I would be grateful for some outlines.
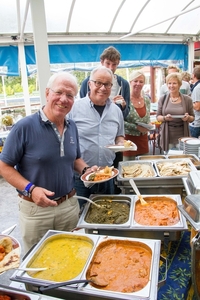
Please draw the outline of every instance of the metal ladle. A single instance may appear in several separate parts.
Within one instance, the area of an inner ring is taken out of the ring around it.
[[[90,199],[86,197],[80,196],[74,195],[76,196],[72,196],[75,198],[85,200],[89,202],[99,208],[102,208],[102,206],[97,204],[93,201]]]
[[[139,191],[133,179],[130,179],[129,182],[130,183],[132,187],[139,199],[141,203],[141,205],[147,205],[148,203],[144,200]]]

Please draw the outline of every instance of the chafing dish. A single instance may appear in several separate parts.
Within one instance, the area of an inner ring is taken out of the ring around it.
[[[155,178],[157,175],[155,168],[153,167],[153,163],[150,161],[140,161],[137,160],[133,161],[119,162],[119,173],[117,177],[117,180],[122,181],[129,181],[130,177],[124,177],[123,174],[123,167],[126,167],[139,165],[147,166],[150,170],[152,172],[152,176],[148,177],[142,177],[139,175],[136,177],[131,177],[135,180],[143,180]]]
[[[197,171],[192,171],[188,174],[187,178],[183,178],[183,183],[185,187],[186,191],[188,195],[193,194],[200,194],[200,171],[195,170]]]
[[[181,212],[190,223],[193,228],[194,228],[196,232],[191,241],[191,262],[192,282],[196,298],[194,299],[200,299],[200,195],[187,195],[185,199],[183,205],[178,206],[178,207]],[[192,238],[192,233],[191,236]]]
[[[160,252],[160,246],[161,242],[158,240],[154,240],[130,238],[115,237],[115,239],[120,240],[128,240],[133,242],[144,243],[145,247],[150,247],[152,254],[151,269],[149,281],[145,287],[140,291],[133,293],[124,293],[109,291],[102,290],[98,288],[92,287],[89,283],[85,284],[82,283],[71,286],[67,286],[54,289],[56,290],[44,291],[45,295],[49,295],[56,298],[73,299],[81,299],[85,300],[90,298],[94,300],[99,299],[143,299],[147,299],[152,300],[156,299],[157,295],[158,277],[159,270]],[[113,237],[107,236],[100,236],[75,233],[68,233],[49,230],[35,248],[31,250],[31,251],[22,263],[20,267],[25,267],[32,259],[36,254],[38,250],[45,242],[49,237],[51,238],[59,234],[68,234],[74,236],[79,236],[84,237],[92,240],[94,244],[94,248],[89,259],[86,264],[80,277],[82,280],[86,279],[86,271],[98,245],[102,242],[109,239],[113,240]],[[38,279],[33,279],[25,272],[20,271],[16,271],[11,278],[12,281],[16,281],[24,283],[28,291],[40,293],[39,288],[44,285],[48,285],[53,282],[44,282]],[[67,263],[66,266],[67,269]]]
[[[192,163],[193,163],[197,170],[198,169],[200,168],[200,161],[198,157],[194,154],[182,154],[180,155],[167,155],[167,158],[170,159],[182,159],[186,158],[190,159]]]
[[[178,206],[179,209],[186,218],[191,224],[195,230],[200,231],[200,195],[187,195],[185,199],[183,204]]]
[[[192,171],[196,171],[196,169],[195,167],[189,158],[186,158],[182,159],[168,159],[156,161],[154,163],[155,168],[157,173],[159,177],[166,178],[170,177],[175,178],[180,178],[187,177],[188,173]],[[162,165],[170,163],[172,164],[175,163],[183,163],[181,162],[185,162],[190,170],[187,174],[181,175],[176,175],[176,174],[168,176],[167,175],[163,175],[161,174],[158,166],[160,164],[164,164]]]
[[[139,160],[148,160],[152,161],[153,160],[165,159],[168,158],[164,155],[145,155],[141,156],[137,156],[136,158]]]
[[[180,237],[181,231],[188,229],[186,221],[182,214],[179,214],[180,221],[176,224],[172,226],[146,226],[138,224],[134,221],[135,204],[138,199],[137,195],[125,195],[131,198],[131,210],[130,214],[132,222],[125,224],[129,226],[117,226],[114,224],[97,224],[87,223],[85,219],[89,208],[91,204],[87,202],[77,225],[78,228],[84,228],[87,234],[88,233],[106,235],[114,236],[118,236],[146,238],[150,238],[163,240],[167,237],[171,240],[176,240]],[[181,205],[182,201],[180,195],[161,195],[164,196],[169,197],[173,199],[177,202],[177,205]],[[92,198],[96,203],[96,197],[99,199],[99,200],[109,196],[107,195],[101,195]],[[152,196],[159,197],[159,195],[143,195],[143,198]]]
[[[129,210],[128,220],[126,222],[122,222],[110,224],[106,224],[104,221],[101,223],[92,222],[92,223],[87,221],[88,215],[89,215],[92,208],[94,209],[96,208],[91,205],[86,205],[84,211],[85,212],[81,214],[77,227],[81,227],[86,228],[91,228],[91,226],[98,229],[101,228],[105,228],[107,225],[114,230],[118,228],[125,228],[130,227],[132,216],[133,208],[133,204],[132,197],[124,195],[100,195],[96,196],[91,197],[94,202],[98,204],[103,203],[102,201],[110,201],[116,204],[119,204],[128,206]],[[105,212],[105,210],[101,210],[101,208],[98,208],[98,213],[101,214],[106,214],[104,213],[111,214],[115,214],[115,211],[109,210]]]

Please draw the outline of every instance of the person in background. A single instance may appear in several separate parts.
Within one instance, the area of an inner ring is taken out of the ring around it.
[[[200,66],[198,66],[194,68],[192,74],[192,78],[193,84],[191,90],[191,99],[192,97],[194,111],[195,117],[194,121],[191,123],[190,124],[190,133],[192,137],[194,137],[198,138],[200,135]]]
[[[181,86],[180,87],[180,91],[182,94],[191,95],[190,86],[190,84],[186,81],[182,80]],[[176,72],[180,72],[180,69],[175,65],[169,65],[167,69],[167,74],[170,74]],[[160,97],[168,93],[169,93],[169,91],[166,83],[162,85],[160,91]]]
[[[88,93],[85,98],[83,98],[76,100],[69,116],[76,124],[78,129],[80,143],[81,155],[84,160],[89,166],[94,165],[111,167],[115,158],[115,153],[104,146],[116,144],[117,145],[123,145],[124,141],[124,124],[123,115],[119,107],[112,102],[109,97],[113,83],[113,74],[111,70],[103,66],[101,66],[96,68],[91,72],[90,79],[88,83],[90,91]],[[114,194],[114,184],[113,179],[102,183],[98,183],[89,188],[87,188],[81,180],[79,174],[75,174],[76,181],[75,182],[75,186],[78,196],[88,197],[92,194]],[[81,208],[85,201],[79,200]]]
[[[123,152],[123,160],[134,160],[136,155],[141,155],[149,153],[148,136],[148,132],[149,130],[144,127],[137,124],[139,121],[146,124],[150,124],[150,100],[148,96],[144,94],[142,90],[145,83],[145,76],[143,72],[139,71],[134,71],[129,75],[130,82],[130,86],[131,90],[130,97],[131,102],[130,107],[130,113],[125,119],[124,126],[125,124],[125,139],[131,141],[137,145],[137,151],[127,151]]]
[[[180,93],[180,87],[182,83],[182,79],[180,74],[176,72],[177,73],[170,73],[166,78],[167,87],[169,91],[169,93],[161,97],[158,102],[157,117],[158,122],[162,122],[160,130],[160,145],[165,154],[169,149],[177,148],[175,149],[179,149],[179,143],[178,139],[181,137],[185,137],[189,136],[189,123],[193,122],[194,118],[194,113],[193,109],[192,100],[189,96]]]
[[[192,88],[193,84],[192,76],[189,72],[185,71],[184,70],[181,74],[182,80],[183,80],[189,83],[190,87],[190,90]]]
[[[77,224],[79,216],[79,204],[77,200],[74,196],[75,192],[74,187],[74,169],[78,174],[82,174],[88,168],[88,172],[97,170],[97,166],[89,169],[88,166],[81,157],[77,127],[73,121],[66,118],[66,114],[71,110],[74,102],[74,98],[78,91],[78,85],[75,77],[67,72],[61,72],[51,76],[47,84],[46,93],[46,105],[36,113],[20,120],[14,125],[7,138],[0,157],[0,166],[1,174],[10,184],[16,188],[19,201],[19,213],[21,233],[25,252],[38,242],[48,230],[71,231]]]
[[[124,118],[127,116],[130,110],[130,89],[128,81],[123,78],[115,73],[120,62],[121,56],[119,51],[114,47],[110,46],[110,47],[106,48],[100,56],[100,61],[102,66],[104,66],[112,71],[114,76],[113,83],[110,93],[110,98],[113,102],[119,106],[122,111]],[[82,82],[80,90],[80,98],[82,98],[86,96],[90,89],[90,87],[88,83],[89,81],[90,76],[89,76]]]

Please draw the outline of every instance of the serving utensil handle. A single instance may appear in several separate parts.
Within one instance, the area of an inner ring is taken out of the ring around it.
[[[75,280],[71,281],[67,281],[54,284],[51,284],[47,286],[43,286],[39,287],[39,291],[42,293],[44,291],[45,291],[57,288],[68,285],[76,284],[81,283],[88,283],[92,281],[90,280]]]

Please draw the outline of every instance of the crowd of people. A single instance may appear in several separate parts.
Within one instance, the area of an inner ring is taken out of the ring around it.
[[[38,242],[48,230],[70,231],[76,227],[84,202],[77,196],[88,197],[92,194],[114,194],[119,193],[113,179],[89,186],[85,185],[80,177],[84,174],[89,174],[98,170],[99,166],[118,167],[119,161],[134,160],[136,155],[146,155],[149,151],[149,145],[148,141],[150,120],[151,106],[151,99],[143,90],[146,81],[145,74],[140,70],[133,71],[129,76],[129,82],[115,73],[121,58],[119,51],[113,47],[107,47],[100,56],[100,66],[93,69],[89,77],[84,80],[80,89],[80,98],[75,101],[78,90],[77,78],[68,72],[58,72],[50,77],[45,91],[46,99],[46,104],[36,113],[19,120],[12,128],[7,138],[0,157],[0,172],[7,182],[16,188],[16,196],[19,202],[19,210],[20,226],[25,252]],[[195,67],[189,81],[188,76],[182,77],[181,72],[175,65],[168,67],[166,81],[161,88],[156,118],[161,124],[160,134],[161,138],[161,148],[165,152],[172,148],[178,148],[178,138],[191,135],[196,137],[200,136],[200,67]],[[137,151],[127,151],[116,153],[105,146],[110,145],[123,146],[126,139],[137,145]]]

